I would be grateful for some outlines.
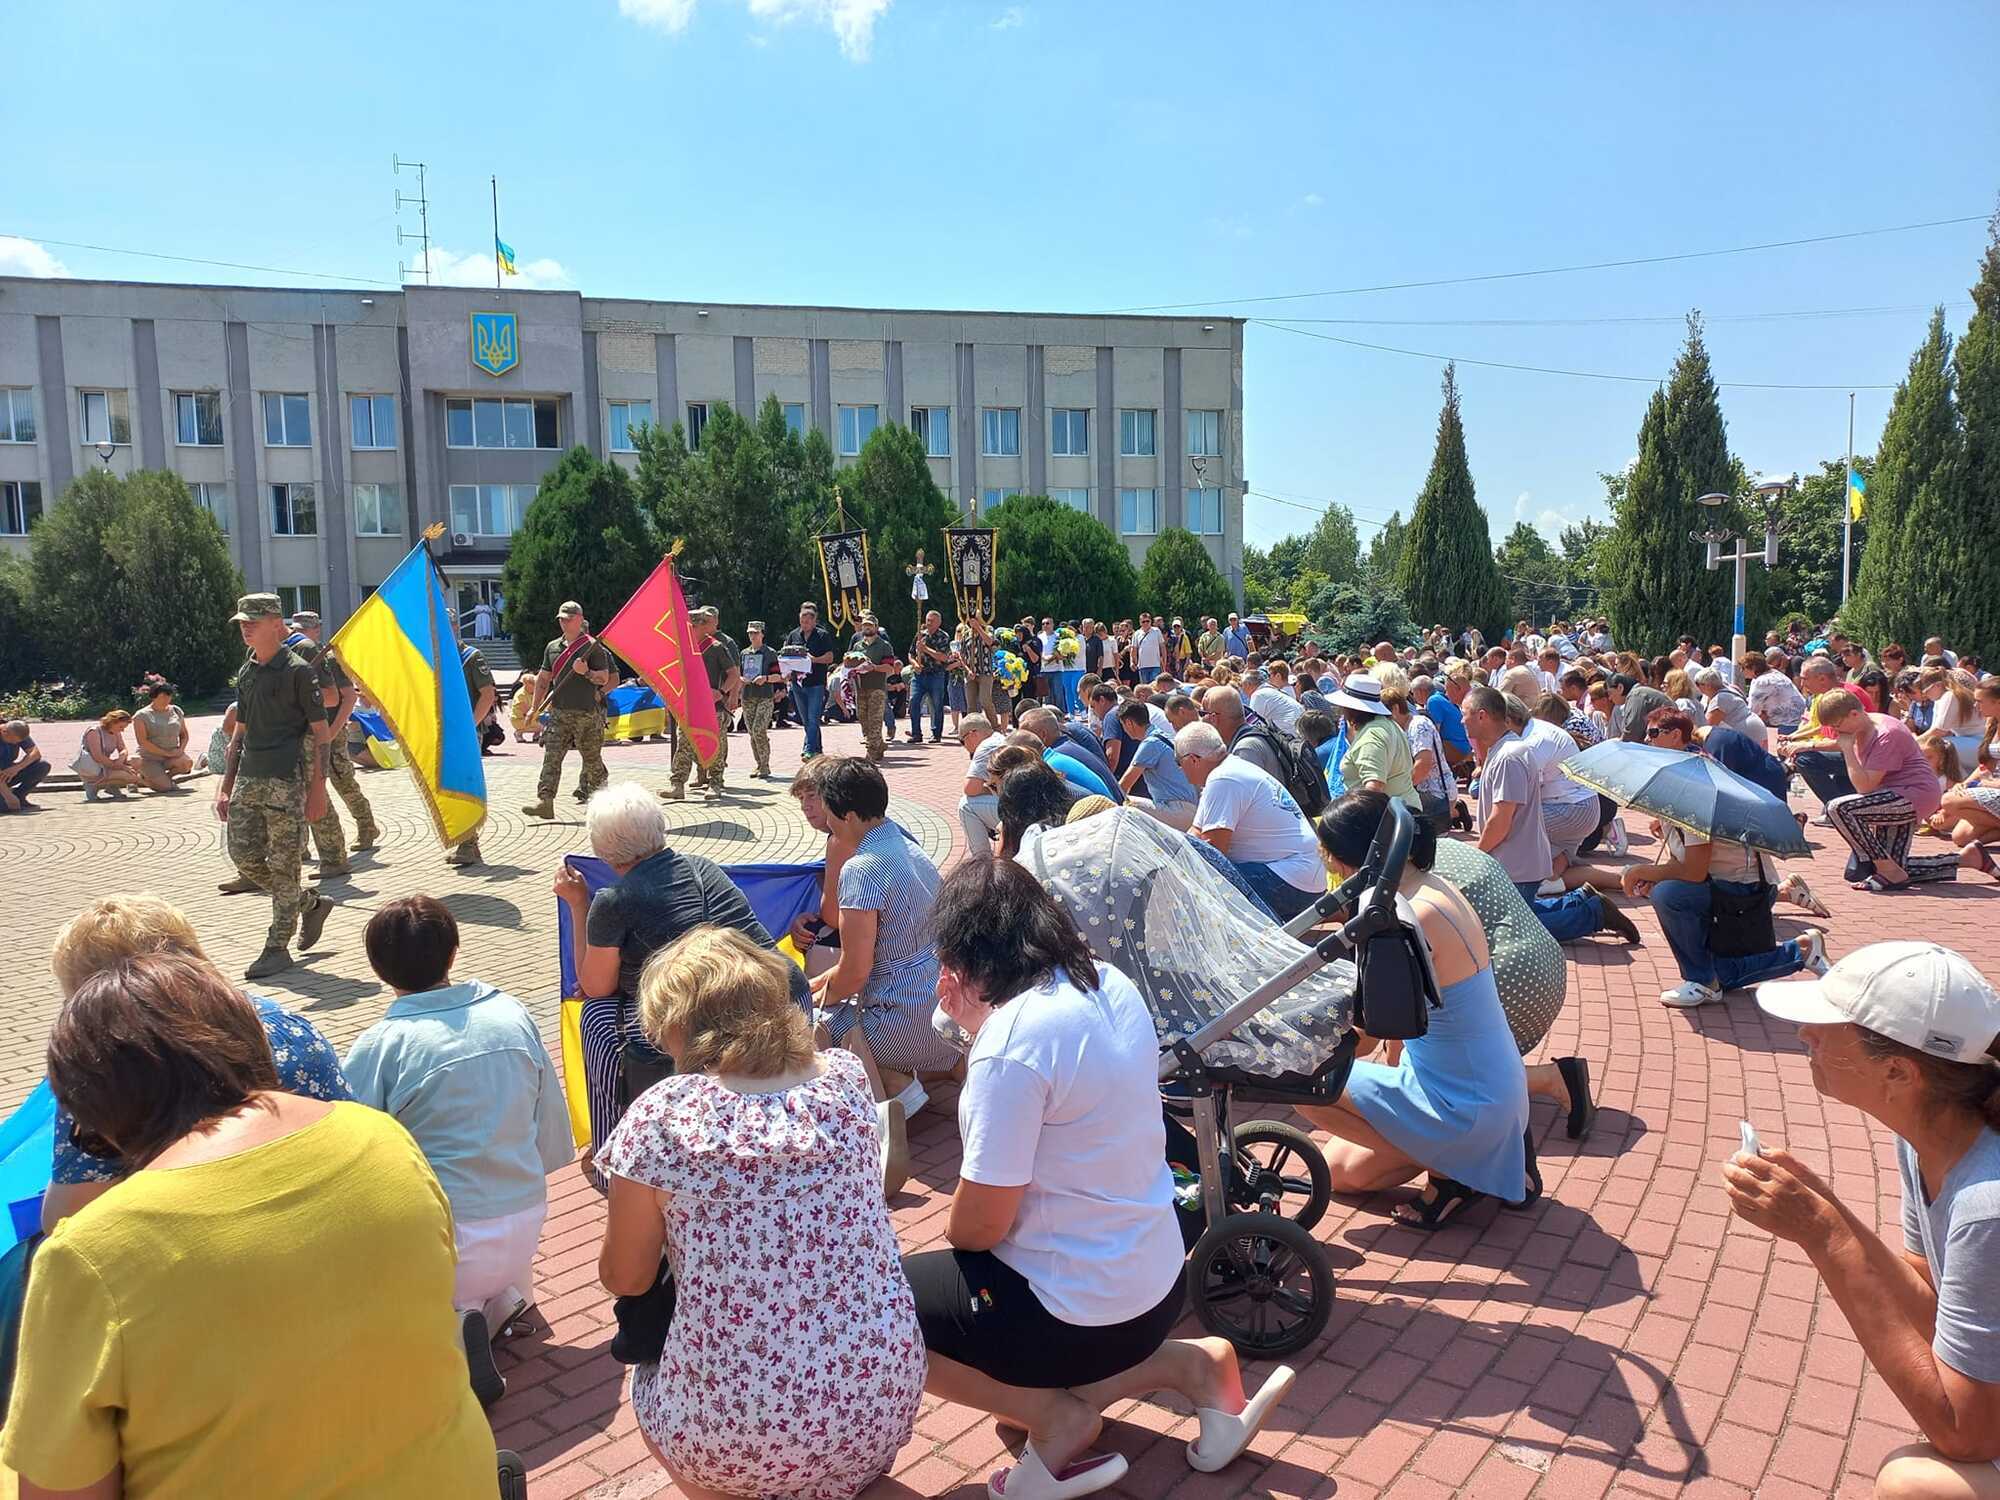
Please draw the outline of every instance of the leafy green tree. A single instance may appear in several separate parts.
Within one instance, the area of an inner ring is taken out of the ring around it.
[[[997,529],[996,585],[1002,620],[1027,615],[1073,621],[1087,617],[1111,621],[1136,615],[1138,604],[1137,578],[1124,543],[1094,517],[1044,495],[1018,495],[985,512],[985,522]]]
[[[29,574],[42,657],[52,669],[72,674],[95,691],[123,694],[148,671],[160,672],[190,696],[209,693],[226,681],[242,655],[240,639],[229,619],[244,585],[215,519],[194,502],[183,480],[167,471],[140,471],[125,479],[97,469],[75,481],[37,527]]]
[[[1952,483],[1952,464],[1960,448],[1959,420],[1954,401],[1953,343],[1940,308],[1934,310],[1923,342],[1911,357],[1906,377],[1894,396],[1867,482],[1864,518],[1866,533],[1850,598],[1840,612],[1844,626],[1876,646],[1893,640],[1921,642],[1932,630],[1945,580],[1938,566],[1941,538],[1932,532]],[[1913,542],[1925,549],[1914,556],[1908,549]],[[1921,501],[1931,520],[1918,515]],[[1838,494],[1845,495],[1844,475]]]
[[[585,447],[571,448],[544,477],[516,532],[502,574],[502,585],[523,641],[522,660],[539,663],[539,646],[557,634],[557,610],[564,600],[578,601],[593,629],[606,625],[659,563],[664,549],[638,507],[633,478],[618,464],[599,461]]]
[[[1392,587],[1398,575],[1403,551],[1407,541],[1408,528],[1398,509],[1369,542],[1365,568],[1367,579],[1379,587]]]
[[[1181,620],[1198,632],[1201,618],[1211,615],[1223,620],[1234,606],[1231,591],[1203,543],[1184,528],[1170,527],[1157,536],[1148,550],[1138,580],[1138,596],[1144,608]]]
[[[1342,653],[1357,651],[1386,639],[1399,645],[1413,642],[1420,632],[1400,594],[1371,583],[1326,584],[1308,600],[1306,611],[1314,623],[1312,633],[1323,645]]]
[[[1496,562],[1510,589],[1510,617],[1514,620],[1526,619],[1539,628],[1568,613],[1568,596],[1562,564],[1555,550],[1531,524],[1518,521],[1496,552]]]
[[[1478,505],[1467,455],[1454,365],[1445,366],[1443,396],[1433,462],[1411,519],[1398,571],[1398,591],[1416,618],[1444,623],[1456,630],[1470,623],[1495,640],[1505,626],[1509,595],[1494,560],[1486,515]]]
[[[898,653],[906,656],[918,619],[905,566],[913,562],[918,548],[925,549],[927,561],[942,563],[943,531],[958,513],[932,478],[923,444],[909,428],[888,422],[871,433],[855,463],[842,470],[837,479],[851,516],[868,531],[873,608]],[[941,612],[949,607],[942,585],[933,591]],[[1016,607],[1004,591],[999,594],[1001,608],[1010,612]]]
[[[1847,495],[1843,460],[1823,461],[1818,472],[1803,475],[1800,484],[1781,499],[1778,510],[1779,563],[1771,572],[1768,606],[1756,622],[1761,629],[1780,628],[1791,615],[1802,615],[1816,627],[1840,611],[1842,524]],[[1869,459],[1857,458],[1856,467],[1870,477],[1874,467]],[[1752,635],[1752,645],[1762,636]]]
[[[1568,595],[1567,610],[1572,614],[1596,614],[1605,565],[1604,557],[1613,529],[1594,520],[1586,519],[1575,525],[1564,527],[1559,537],[1565,589]],[[1619,474],[1620,490],[1624,476]]]
[[[1681,632],[1709,641],[1728,641],[1734,587],[1730,569],[1707,570],[1702,548],[1689,539],[1693,531],[1721,525],[1742,532],[1748,515],[1736,502],[1711,513],[1696,502],[1705,493],[1739,494],[1742,475],[1728,453],[1725,426],[1698,315],[1690,314],[1686,340],[1665,389],[1654,391],[1640,428],[1638,461],[1628,478],[1616,512],[1616,534],[1608,554],[1605,600],[1619,646],[1642,652],[1664,652]]]
[[[1361,575],[1360,546],[1356,524],[1352,512],[1344,505],[1330,502],[1307,537],[1303,566],[1317,571],[1331,583],[1357,582]]]
[[[1918,531],[1919,523],[1927,519],[1922,497],[1906,531],[1906,546],[1933,546],[1937,551],[1912,554],[1918,579],[1928,575],[1927,560],[1938,556],[1945,565],[1938,575],[1941,586],[1930,633],[1943,635],[1956,650],[1978,652],[1986,662],[2000,657],[2000,549],[1993,540],[1994,519],[2000,516],[2000,214],[1995,214],[1977,282],[1972,289],[1974,315],[1954,354],[1962,445],[1949,488],[1950,502],[1935,525]]]
[[[0,557],[0,693],[28,685],[45,671],[39,614],[32,607],[34,588],[30,566],[25,557]]]

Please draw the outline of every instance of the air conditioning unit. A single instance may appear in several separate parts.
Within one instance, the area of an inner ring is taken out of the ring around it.
[[[471,535],[465,533],[452,533],[453,546],[461,548],[469,548],[473,545]]]

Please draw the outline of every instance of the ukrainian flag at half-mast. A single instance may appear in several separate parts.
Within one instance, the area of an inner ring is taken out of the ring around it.
[[[515,253],[512,247],[495,236],[495,253],[499,268],[506,275],[518,275]]]
[[[1850,469],[1848,479],[1850,518],[1854,522],[1864,519],[1866,498],[1866,478],[1858,471]]]
[[[445,589],[426,544],[422,540],[334,635],[330,647],[390,728],[442,842],[449,848],[478,833],[486,818],[487,796],[478,736]]]

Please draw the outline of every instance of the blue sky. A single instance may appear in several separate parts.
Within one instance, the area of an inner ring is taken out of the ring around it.
[[[1233,299],[1686,252],[1988,213],[2000,188],[2000,6],[1766,4],[1373,6],[904,0],[581,0],[544,4],[169,7],[99,0],[19,8],[7,25],[14,68],[0,112],[18,163],[0,210],[1,270],[144,279],[316,284],[327,274],[396,279],[393,152],[429,162],[433,240],[475,280],[487,273],[488,173],[501,176],[502,230],[536,280],[601,295],[1068,311],[1193,302],[1276,320],[1367,319],[1312,331],[1467,358],[1656,378],[1670,367],[1688,307],[1704,309],[1719,380],[1834,385],[1836,390],[1724,390],[1733,449],[1755,470],[1804,468],[1843,450],[1850,386],[1894,386],[1935,302],[1963,304],[1985,234],[1979,223],[1750,254],[1508,281],[1258,304]],[[1439,365],[1252,325],[1245,360],[1247,527],[1258,543],[1311,526],[1316,505],[1337,498],[1367,524],[1410,506],[1431,459]],[[1497,539],[1519,517],[1544,527],[1603,512],[1599,474],[1628,460],[1649,386],[1465,366],[1459,372],[1473,473]],[[49,243],[56,239],[322,272],[295,278],[152,261]],[[1872,449],[1891,391],[1859,391],[1856,446]],[[1744,315],[1887,307],[1861,317],[1735,320]]]

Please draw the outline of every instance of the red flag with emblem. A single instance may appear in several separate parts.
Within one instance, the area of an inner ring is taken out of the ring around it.
[[[720,728],[716,716],[713,692],[702,661],[675,566],[675,547],[597,637],[627,662],[656,691],[687,734],[699,759],[706,764],[720,748]]]

